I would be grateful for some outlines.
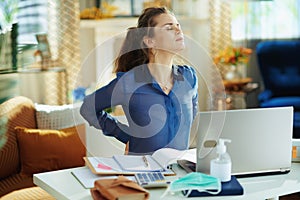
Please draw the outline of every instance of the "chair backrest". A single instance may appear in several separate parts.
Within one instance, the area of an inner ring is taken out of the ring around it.
[[[300,96],[300,41],[287,41],[283,40],[281,41],[277,40],[275,41],[264,41],[259,43],[256,48],[257,58],[258,63],[264,84],[266,90],[270,90],[274,96]]]

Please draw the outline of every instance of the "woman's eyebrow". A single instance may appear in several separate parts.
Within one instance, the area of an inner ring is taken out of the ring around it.
[[[161,26],[162,27],[168,25],[179,25],[179,23],[174,23],[168,22],[170,23],[166,23]]]

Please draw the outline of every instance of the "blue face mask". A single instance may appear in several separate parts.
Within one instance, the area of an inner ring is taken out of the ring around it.
[[[179,192],[186,191],[185,194],[186,197],[189,196],[192,191],[192,190],[196,190],[200,192],[206,192],[212,194],[218,194],[221,190],[221,182],[219,179],[212,176],[197,172],[192,172],[179,179],[172,182],[166,191],[163,195],[164,196],[168,193],[175,194],[173,193]]]

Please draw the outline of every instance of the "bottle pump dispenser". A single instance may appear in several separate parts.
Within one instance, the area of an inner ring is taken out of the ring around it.
[[[218,155],[218,157],[212,160],[211,159],[210,168],[210,175],[211,175],[220,179],[222,183],[223,182],[227,182],[231,180],[231,169],[232,165],[230,156],[229,155],[226,151],[226,147],[225,142],[231,142],[231,140],[227,139],[222,139],[220,138],[216,148],[216,151]]]

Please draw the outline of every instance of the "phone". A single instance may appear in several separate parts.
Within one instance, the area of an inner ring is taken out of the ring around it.
[[[177,160],[178,165],[183,168],[186,172],[190,173],[191,172],[195,172],[196,170],[196,163],[186,160]]]

